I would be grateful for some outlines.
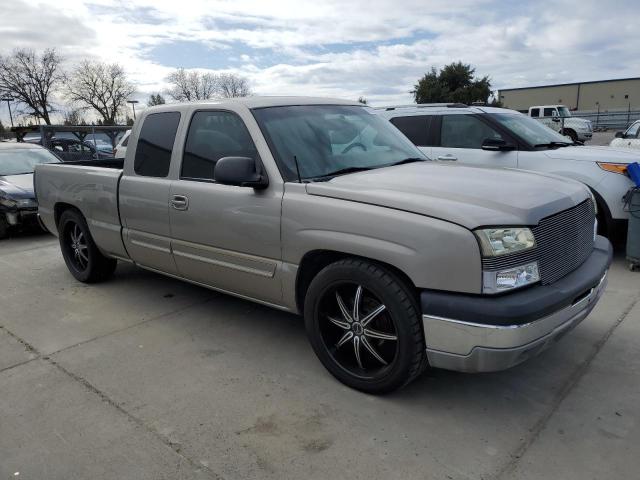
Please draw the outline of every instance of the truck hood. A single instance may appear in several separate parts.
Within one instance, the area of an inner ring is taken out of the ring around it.
[[[626,149],[618,149],[607,146],[569,146],[543,152],[550,158],[560,159],[607,162],[624,163],[628,164],[633,162],[640,161],[640,155]]]
[[[500,226],[535,225],[543,218],[574,206],[589,198],[588,190],[578,182],[559,177],[508,169],[496,169],[425,161],[340,176],[326,182],[309,183],[306,187],[309,194],[382,206],[437,218],[458,224],[470,229],[482,226]]]
[[[16,199],[31,198],[35,198],[33,182],[33,174],[25,174],[21,175],[16,175],[0,176],[0,190],[10,197]]]

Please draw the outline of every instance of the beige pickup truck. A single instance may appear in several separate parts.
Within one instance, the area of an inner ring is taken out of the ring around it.
[[[145,110],[133,127],[125,160],[37,166],[34,178],[41,222],[59,237],[62,254],[73,277],[86,283],[107,279],[120,261],[304,316],[308,337],[319,359],[334,376],[351,387],[374,393],[389,392],[415,379],[426,366],[473,372],[506,369],[540,352],[586,317],[603,293],[611,257],[610,242],[596,235],[594,204],[590,191],[580,183],[550,175],[432,162],[388,122],[357,103],[314,98],[254,98],[166,105]]]

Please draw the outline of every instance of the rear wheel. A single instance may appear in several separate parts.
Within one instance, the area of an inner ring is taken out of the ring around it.
[[[60,246],[66,264],[69,270],[76,279],[82,282],[89,283],[98,282],[106,279],[112,275],[117,265],[117,261],[102,255],[92,238],[84,217],[78,212],[74,210],[68,210],[62,213],[58,225]]]
[[[316,354],[325,367],[340,381],[353,388],[370,393],[385,393],[404,386],[418,376],[424,364],[426,354],[421,319],[411,288],[391,272],[381,266],[359,259],[345,259],[325,267],[312,281],[305,299],[305,322],[308,336]]]

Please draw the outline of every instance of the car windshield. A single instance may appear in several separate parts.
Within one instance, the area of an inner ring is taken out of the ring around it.
[[[568,108],[566,107],[558,107],[559,116],[563,118],[566,118],[571,117],[571,114]]]
[[[59,163],[60,161],[57,157],[47,150],[38,148],[32,149],[16,149],[0,150],[0,176],[27,174],[33,173],[36,165],[47,163]]]
[[[298,164],[301,179],[311,180],[392,165],[402,162],[428,160],[420,151],[389,122],[369,111],[366,107],[331,105],[305,105],[297,106],[270,107],[253,110],[254,115],[269,143],[285,180],[289,182],[298,178],[296,159]]]
[[[568,145],[572,143],[568,138],[561,135],[533,118],[521,114],[513,113],[498,113],[490,115],[505,128],[520,138],[531,146],[541,146],[554,147],[565,144]]]

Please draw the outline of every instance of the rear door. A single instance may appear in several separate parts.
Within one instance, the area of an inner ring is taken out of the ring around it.
[[[214,169],[217,161],[222,157],[237,156],[260,159],[260,155],[244,122],[236,112],[223,110],[202,110],[194,112],[189,125],[184,146],[180,152],[182,157],[179,178],[172,183],[170,217],[172,229],[172,249],[179,273],[185,278],[227,291],[276,304],[282,300],[282,288],[277,272],[281,259],[280,234],[281,205],[283,192],[282,183],[271,181],[267,189],[262,190],[216,183],[214,179]]]
[[[171,160],[174,153],[174,145],[181,116],[178,111],[152,113],[145,117],[136,142],[132,140],[128,159],[134,160],[125,162],[125,167],[119,190],[119,202],[121,219],[123,226],[123,240],[130,258],[142,266],[171,274],[177,274],[177,270],[171,251],[171,243],[169,216],[169,197],[171,182],[169,175]]]
[[[438,145],[433,147],[431,155],[434,160],[464,163],[465,164],[516,168],[518,159],[517,150],[507,151],[486,151],[481,149],[483,142],[487,139],[503,140],[509,143],[516,143],[499,131],[479,115],[453,113],[438,116],[438,120],[433,122],[432,127],[438,134]]]
[[[390,119],[391,123],[395,126],[424,153],[430,158],[433,143],[430,139],[429,131],[432,115],[411,115],[409,116],[399,116]]]

